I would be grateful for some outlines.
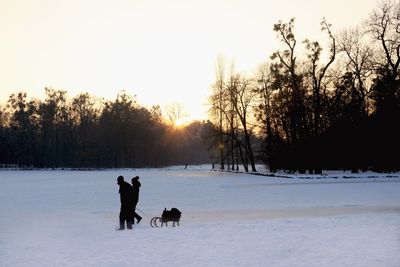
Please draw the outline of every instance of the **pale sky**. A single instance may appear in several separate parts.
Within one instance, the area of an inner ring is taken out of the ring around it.
[[[0,103],[4,104],[11,93],[26,91],[29,97],[38,97],[44,100],[44,87],[66,90],[71,98],[83,92],[113,100],[121,90],[136,96],[140,104],[147,107],[157,104],[163,106],[174,103],[183,104],[185,111],[190,114],[190,119],[202,119],[206,117],[207,97],[215,77],[215,64],[219,54],[235,61],[237,70],[250,71],[268,58],[279,43],[273,30],[273,24],[280,20],[287,21],[292,17],[296,18],[295,27],[299,43],[306,38],[323,39],[320,35],[320,21],[324,16],[332,24],[334,32],[361,23],[377,4],[377,0],[283,0],[277,1],[259,0],[57,0],[0,0]]]

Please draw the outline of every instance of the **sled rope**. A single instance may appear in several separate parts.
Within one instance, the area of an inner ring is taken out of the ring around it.
[[[150,216],[149,216],[141,210],[140,209],[136,207],[136,211],[137,210],[142,213],[142,214],[148,218],[150,218]]]

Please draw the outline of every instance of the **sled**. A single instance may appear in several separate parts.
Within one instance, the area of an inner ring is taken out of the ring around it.
[[[181,216],[181,213],[178,209],[174,208],[170,209],[172,210],[168,210],[165,208],[161,216],[162,217],[153,217],[150,221],[150,226],[153,228],[163,227],[164,223],[167,228],[168,226],[168,222],[172,222],[174,224],[172,225],[174,228],[176,223],[179,227],[179,224]]]

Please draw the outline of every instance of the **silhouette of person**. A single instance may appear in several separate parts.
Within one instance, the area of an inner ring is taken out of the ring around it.
[[[124,181],[124,177],[122,176],[118,176],[117,181],[118,186],[119,184],[119,190],[121,206],[119,215],[120,227],[118,230],[124,230],[125,228],[125,222],[128,229],[132,229],[132,222],[133,218],[132,211],[132,201],[131,197],[132,193],[132,188],[130,184]]]
[[[132,222],[134,225],[134,219],[136,219],[138,224],[141,221],[142,217],[136,213],[136,207],[139,200],[139,193],[141,184],[139,181],[139,176],[136,176],[132,178],[132,198],[133,204],[132,202],[133,208],[133,217]]]

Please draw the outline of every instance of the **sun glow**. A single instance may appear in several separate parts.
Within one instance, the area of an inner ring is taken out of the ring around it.
[[[174,126],[178,128],[181,128],[190,124],[193,121],[189,118],[179,118],[181,119],[177,119],[174,123]]]
[[[304,31],[312,38],[319,33],[319,22],[324,15],[337,28],[358,23],[371,9],[376,0],[352,1],[339,0],[330,2],[313,0],[302,1],[288,0],[278,2],[257,0],[220,1],[208,0],[201,1],[181,0],[162,1],[158,0],[113,1],[109,0],[100,1],[62,0],[46,1],[0,0],[0,102],[5,103],[10,94],[25,90],[30,97],[44,97],[44,87],[66,90],[71,98],[84,91],[111,100],[116,98],[118,91],[123,90],[132,95],[136,95],[138,102],[148,107],[180,102],[189,116],[176,124],[181,125],[193,119],[205,119],[207,115],[207,98],[210,87],[215,78],[215,65],[219,54],[225,55],[229,64],[234,61],[236,70],[251,72],[257,65],[266,60],[279,42],[272,30],[273,24],[280,20],[296,17],[296,32],[300,33],[300,41],[305,36]],[[343,10],[355,10],[357,6],[359,12],[343,12]],[[320,15],[314,17],[316,9]]]

